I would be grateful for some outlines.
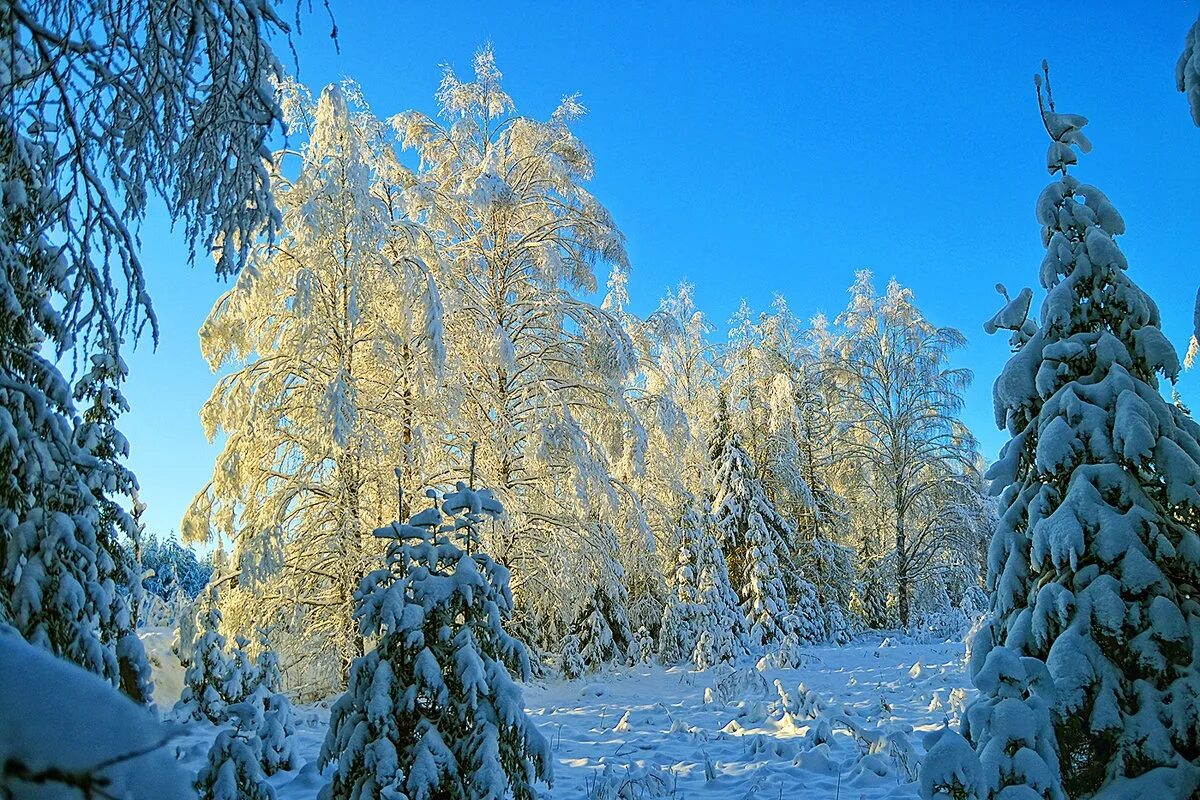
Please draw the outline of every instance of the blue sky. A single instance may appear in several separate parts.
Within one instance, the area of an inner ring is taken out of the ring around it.
[[[1049,3],[830,3],[807,9],[796,3],[335,3],[341,52],[335,54],[322,13],[307,15],[297,46],[301,79],[316,89],[345,75],[356,79],[381,117],[414,107],[430,112],[442,62],[468,77],[472,52],[491,40],[508,90],[522,113],[545,117],[565,93],[580,92],[591,113],[576,127],[598,163],[592,190],[612,212],[627,237],[633,266],[630,288],[635,312],[650,311],[667,288],[686,278],[696,284],[698,302],[721,331],[743,297],[759,310],[779,291],[801,315],[839,312],[856,269],[871,268],[881,285],[892,275],[915,290],[918,304],[935,323],[960,328],[970,340],[955,362],[976,372],[965,415],[990,459],[1006,438],[992,423],[991,382],[1008,355],[1004,337],[987,337],[980,326],[1001,305],[993,285],[1004,281],[1012,291],[1034,283],[1043,252],[1032,205],[1046,182],[1044,135],[1031,80],[1042,58],[1049,58],[1059,110],[1086,115],[1095,149],[1074,172],[1104,190],[1126,219],[1128,233],[1120,239],[1134,279],[1160,303],[1167,335],[1183,349],[1200,274],[1200,137],[1174,84],[1174,66],[1197,3],[1162,0],[1149,3],[1095,3],[1054,11]],[[133,355],[127,393],[133,409],[124,421],[151,531],[176,531],[185,506],[211,473],[216,450],[206,442],[196,413],[214,385],[195,333],[225,285],[213,277],[204,258],[189,268],[186,242],[156,218],[141,232],[149,286],[163,326],[157,352],[144,340]],[[1200,407],[1200,377],[1192,372],[1179,383],[1186,399]]]

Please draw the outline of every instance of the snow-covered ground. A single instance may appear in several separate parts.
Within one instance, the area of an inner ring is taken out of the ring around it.
[[[922,754],[922,734],[956,718],[968,693],[961,643],[922,644],[875,635],[844,647],[816,647],[806,650],[803,669],[757,669],[751,664],[735,674],[648,666],[615,669],[577,681],[546,680],[524,686],[527,710],[552,746],[556,780],[544,796],[557,799],[638,800],[645,798],[779,798],[784,797],[870,799],[916,797],[916,768]],[[303,719],[296,736],[302,768],[270,778],[280,800],[310,800],[325,781],[315,768],[328,717],[326,706],[297,708]],[[207,724],[188,723],[174,744],[186,770],[198,771],[217,729]],[[776,680],[789,697],[782,700]]]

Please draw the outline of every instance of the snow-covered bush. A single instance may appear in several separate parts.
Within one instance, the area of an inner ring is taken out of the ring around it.
[[[649,800],[673,796],[676,781],[668,768],[654,765],[643,765],[615,769],[612,763],[606,763],[602,771],[592,776],[585,784],[585,800]]]
[[[974,746],[981,766],[982,796],[995,798],[1007,787],[1026,787],[1028,797],[1048,800],[1065,800],[1060,773],[1059,747],[1051,721],[1051,703],[1054,699],[1055,689],[1049,672],[1039,659],[1020,656],[1003,646],[992,648],[973,679],[981,694],[968,706],[962,732]]]
[[[825,709],[825,703],[815,691],[807,688],[804,683],[800,683],[794,692],[788,692],[777,678],[773,683],[780,698],[780,708],[782,712],[796,720],[814,720],[819,718]]]
[[[961,735],[945,726],[925,735],[924,744],[927,752],[920,769],[919,788],[922,800],[981,800],[986,795],[979,758],[970,744]]]
[[[776,643],[767,647],[764,659],[765,664],[777,669],[793,669],[802,666],[803,646],[807,640],[800,635],[801,627],[799,621],[795,615],[787,615],[782,621],[780,626],[783,633],[783,638]]]
[[[408,524],[394,523],[375,534],[388,541],[387,564],[365,577],[357,594],[357,616],[362,634],[375,640],[375,648],[354,661],[348,690],[336,701],[319,761],[334,765],[333,781],[320,795],[327,800],[373,800],[379,797],[432,797],[460,800],[513,796],[518,800],[533,800],[535,782],[551,777],[550,746],[526,716],[520,690],[509,673],[528,680],[529,666],[523,646],[503,629],[512,609],[508,571],[479,549],[477,527],[487,517],[495,518],[504,511],[487,490],[474,491],[462,484],[441,499],[443,516],[434,508],[414,516]],[[464,541],[469,554],[455,540]]]
[[[724,704],[738,702],[744,700],[759,700],[768,696],[771,687],[761,672],[752,666],[739,669],[727,669],[716,672],[714,685],[705,690],[705,702]]]

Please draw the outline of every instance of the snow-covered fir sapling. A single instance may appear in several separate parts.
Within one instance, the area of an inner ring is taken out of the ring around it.
[[[839,645],[845,645],[851,643],[855,631],[841,605],[836,601],[831,601],[823,609],[826,625],[826,637],[829,642]]]
[[[614,661],[624,661],[629,654],[629,647],[632,637],[622,608],[614,599],[611,587],[597,581],[592,590],[585,598],[576,620],[573,630],[579,641],[579,652],[588,670],[593,672]]]
[[[234,638],[235,645],[228,660],[228,674],[223,693],[228,704],[239,703],[247,699],[257,688],[259,671],[256,664],[252,662],[247,651],[250,642],[248,638],[238,633]]]
[[[750,636],[746,620],[738,606],[737,596],[730,581],[723,549],[713,533],[715,527],[710,524],[700,524],[700,536],[695,550],[697,579],[697,601],[693,607],[693,620],[696,642],[690,656],[697,669],[705,669],[721,664],[733,664],[750,650]]]
[[[257,632],[259,641],[259,651],[255,661],[256,685],[255,690],[264,690],[271,695],[283,692],[283,679],[279,656],[275,649],[271,645],[268,629],[259,628]]]
[[[183,691],[174,711],[177,716],[196,720],[206,719],[217,724],[223,720],[228,702],[228,689],[231,666],[224,652],[226,641],[220,630],[222,617],[218,607],[217,590],[212,589],[201,613],[201,631],[193,646],[189,665],[185,673]]]
[[[266,775],[272,775],[277,772],[294,769],[298,763],[295,749],[294,738],[296,729],[291,704],[287,697],[280,693],[257,695],[247,702],[258,701],[261,696],[264,707],[262,719],[257,730],[260,763]]]
[[[195,784],[200,800],[274,800],[274,791],[267,781],[262,762],[264,745],[263,733],[267,731],[267,722],[262,703],[255,698],[248,701],[230,704],[227,710],[234,723],[233,728],[219,733],[209,751],[206,764],[198,773]],[[272,763],[278,766],[273,754]]]
[[[587,672],[587,666],[580,652],[578,635],[569,634],[564,637],[562,646],[560,670],[563,677],[569,680],[577,679]]]
[[[699,607],[700,599],[698,565],[704,556],[700,548],[704,546],[703,522],[699,513],[689,504],[680,521],[680,542],[659,629],[658,657],[661,662],[668,665],[691,659],[700,633],[698,628],[703,610]]]
[[[293,769],[297,764],[294,742],[295,726],[292,706],[286,695],[282,693],[283,680],[278,653],[271,647],[268,630],[258,629],[259,651],[254,663],[244,668],[243,690],[246,694],[246,702],[256,704],[262,708],[262,716],[257,729],[257,744],[260,763],[266,775],[272,775],[279,771]],[[239,636],[239,648],[244,651],[246,641]]]
[[[887,564],[885,560],[879,559],[864,567],[860,588],[857,597],[860,606],[857,610],[868,627],[883,629],[891,627],[896,620],[891,615],[889,607]]]
[[[729,573],[741,602],[742,611],[749,623],[752,640],[764,644],[776,643],[785,636],[781,621],[790,611],[780,553],[785,551],[792,536],[789,524],[777,511],[767,496],[765,488],[757,478],[749,456],[742,446],[739,434],[728,431],[726,404],[722,401],[718,407],[717,432],[712,449],[712,459],[716,466],[717,489],[713,504],[713,515],[729,565]]]
[[[610,662],[626,662],[630,659],[634,636],[629,620],[629,595],[625,570],[617,556],[620,545],[614,527],[604,523],[592,523],[592,538],[595,543],[590,570],[591,593],[585,599],[572,630],[579,636],[581,654],[589,669],[595,671]]]
[[[813,644],[828,640],[827,623],[815,586],[801,576],[795,575],[791,579],[793,599],[790,612],[785,618],[782,628],[786,637],[790,635],[803,644]]]
[[[521,691],[511,676],[528,679],[530,665],[522,644],[503,629],[513,610],[508,571],[480,549],[477,530],[483,520],[500,516],[504,511],[488,490],[473,490],[461,483],[442,499],[440,512],[436,506],[375,532],[388,542],[386,566],[365,576],[358,593],[356,614],[362,634],[375,642],[375,649],[354,660],[347,692],[336,702],[320,757],[321,765],[334,764],[333,781],[320,793],[323,800],[373,800],[380,797],[439,798],[470,800],[481,798],[533,800],[535,782],[551,779],[550,747],[525,714]]]
[[[256,752],[256,745],[250,732],[237,729],[220,731],[209,751],[206,764],[197,775],[195,786],[199,800],[275,800],[274,789],[267,783]]]
[[[988,555],[989,616],[973,640],[970,668],[981,694],[967,711],[968,737],[989,769],[988,754],[1013,735],[999,701],[1032,702],[1011,696],[1016,673],[1040,671],[1030,663],[1043,662],[1055,687],[1051,712],[1065,795],[1078,799],[1106,793],[1187,798],[1200,787],[1200,722],[1196,637],[1200,630],[1200,606],[1194,596],[1200,573],[1200,426],[1160,394],[1160,376],[1174,382],[1181,366],[1175,351],[1161,331],[1158,307],[1129,277],[1126,260],[1114,238],[1125,231],[1124,221],[1103,192],[1066,173],[1090,144],[1082,132],[1086,118],[1056,112],[1047,74],[1037,78],[1042,117],[1051,140],[1046,166],[1059,177],[1042,192],[1035,207],[1047,250],[1039,275],[1045,294],[1037,329],[1018,319],[994,320],[992,326],[1017,330],[1016,350],[993,387],[997,420],[1012,436],[988,474],[1003,509]],[[1059,796],[1060,790],[1046,784],[1043,797]],[[1039,750],[1048,761],[1053,746]]]
[[[630,649],[630,659],[635,664],[647,664],[652,662],[654,657],[654,643],[653,638],[649,630],[644,626],[640,626],[634,635],[633,642]]]

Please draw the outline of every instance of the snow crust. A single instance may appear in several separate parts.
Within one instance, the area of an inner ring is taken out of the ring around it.
[[[961,643],[920,643],[900,637],[872,635],[845,646],[806,646],[800,649],[804,668],[759,670],[752,661],[739,662],[736,674],[728,669],[705,670],[647,665],[615,668],[576,680],[551,679],[522,685],[527,712],[551,747],[554,770],[553,787],[540,787],[543,799],[618,800],[625,798],[680,798],[804,797],[808,800],[918,798],[918,776],[927,734],[958,725],[960,712],[970,695]],[[327,704],[296,708],[296,768],[267,778],[278,800],[311,800],[328,779],[316,766],[328,722]],[[189,723],[177,745],[185,771],[198,772],[219,729],[206,723]]]

